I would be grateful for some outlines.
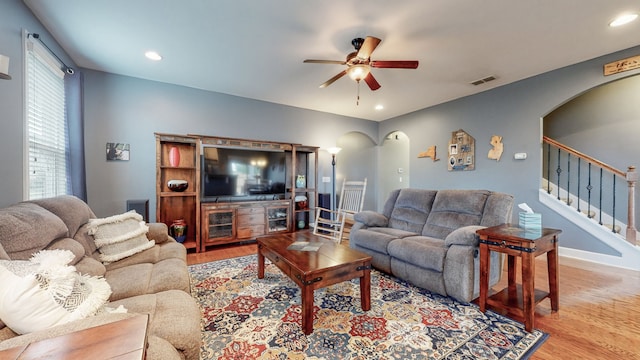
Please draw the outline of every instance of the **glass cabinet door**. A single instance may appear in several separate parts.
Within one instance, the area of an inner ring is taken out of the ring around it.
[[[276,207],[268,207],[267,209],[268,233],[287,232],[289,229],[289,206],[278,206]]]
[[[233,238],[235,229],[234,222],[234,212],[233,208],[228,210],[212,210],[207,212],[206,217],[207,225],[206,223],[207,232],[205,242],[213,242],[226,239]]]

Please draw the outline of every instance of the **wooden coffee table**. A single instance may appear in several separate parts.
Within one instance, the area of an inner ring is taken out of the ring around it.
[[[264,275],[264,259],[267,258],[296,283],[301,288],[302,318],[302,328],[305,334],[309,336],[313,331],[313,312],[314,290],[356,278],[360,278],[360,286],[361,306],[364,311],[370,310],[370,285],[371,257],[345,246],[312,234],[308,232],[295,232],[258,238],[258,278],[262,279]],[[288,246],[297,241],[303,241],[322,246],[316,251],[287,250]]]

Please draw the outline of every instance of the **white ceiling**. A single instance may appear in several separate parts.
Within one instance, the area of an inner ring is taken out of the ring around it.
[[[516,81],[552,70],[640,44],[640,20],[620,28],[609,28],[608,23],[620,13],[640,11],[638,0],[545,0],[525,1],[503,0],[407,0],[403,1],[369,0],[313,1],[287,0],[23,0],[80,67],[174,84],[336,114],[379,121]],[[343,65],[303,64],[304,59],[342,60],[353,50],[351,39],[369,35],[379,37],[383,41],[371,56],[371,60],[420,60],[419,69],[372,69],[382,88],[372,93],[364,83],[360,84],[360,105],[356,105],[357,84],[346,76],[321,90],[319,85],[344,69]],[[165,58],[159,62],[150,62],[142,54],[150,48],[157,51]],[[468,83],[492,75],[498,79],[476,87]],[[384,104],[385,110],[374,110],[375,104]]]

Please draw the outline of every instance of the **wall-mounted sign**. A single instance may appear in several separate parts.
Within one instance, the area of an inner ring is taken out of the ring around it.
[[[635,56],[610,63],[604,65],[604,75],[606,76],[616,74],[622,72],[636,69],[640,68],[640,55]]]
[[[453,131],[448,148],[448,170],[451,171],[470,170],[474,170],[475,156],[475,139],[463,130],[461,129]]]

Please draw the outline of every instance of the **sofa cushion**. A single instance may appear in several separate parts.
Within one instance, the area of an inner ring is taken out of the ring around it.
[[[175,290],[170,290],[151,294],[129,297],[109,304],[115,307],[122,305],[131,313],[149,314],[149,335],[159,337],[169,342],[188,360],[195,360],[199,359],[201,340],[200,326],[201,316],[200,308],[192,297],[186,292]]]
[[[91,257],[85,255],[79,262],[74,265],[79,273],[94,276],[104,276],[106,272],[105,265],[99,261]]]
[[[157,263],[167,259],[178,259],[183,261],[186,266],[186,248],[181,244],[173,240],[171,240],[161,244],[157,244],[149,249],[106,265],[106,269],[109,271],[119,268],[142,263]]]
[[[397,198],[389,219],[389,227],[413,232],[419,234],[422,230],[429,214],[437,191],[413,189],[402,189]]]
[[[46,246],[45,250],[67,250],[73,253],[74,257],[70,264],[74,265],[82,259],[85,255],[83,246],[75,240],[70,238],[65,237],[53,241],[47,246]]]
[[[419,287],[427,289],[431,292],[447,296],[447,294],[443,278],[443,272],[427,269],[421,266],[412,264],[395,258],[391,258],[390,262],[393,275]]]
[[[350,242],[353,242],[360,247],[369,249],[386,254],[389,242],[396,239],[408,236],[414,236],[417,234],[407,231],[389,228],[369,228],[360,230],[350,235]]]
[[[402,189],[396,189],[392,191],[388,195],[387,199],[384,204],[383,207],[382,213],[385,217],[390,218],[392,212],[395,206],[398,197]]]
[[[179,360],[183,360],[184,358],[180,353],[171,343],[164,339],[154,335],[149,335],[147,338],[147,345],[145,355],[147,359]]]
[[[63,221],[53,213],[33,203],[20,203],[0,210],[0,243],[11,259],[16,260],[27,260],[35,253],[43,249],[54,240],[63,237],[67,236],[68,230]]]
[[[461,227],[471,225],[480,225],[482,218],[486,202],[490,192],[485,190],[439,190],[436,196],[430,213],[421,231],[422,235],[443,239],[454,230]]]
[[[95,218],[94,214],[88,205],[82,200],[74,196],[68,195],[63,195],[55,197],[29,201],[30,203],[34,203],[51,212],[61,219],[67,226],[69,233],[69,237],[74,237],[78,229],[91,218]]]
[[[102,278],[79,275],[74,267],[66,265],[75,257],[71,252],[64,250],[40,251],[35,254],[30,261],[16,260],[12,261],[0,260],[0,316],[5,324],[18,334],[23,334],[41,330],[93,315],[105,304],[111,292],[108,283]]]
[[[168,226],[161,222],[157,223],[146,223],[150,231],[146,234],[148,239],[153,239],[156,244],[162,244],[166,242],[169,242],[174,239],[170,237],[168,231]]]
[[[189,275],[184,261],[179,259],[166,259],[155,264],[149,263],[142,263],[106,271],[105,276],[112,289],[111,301],[139,295],[156,293],[162,291],[173,289],[181,290],[186,292],[190,291]]]
[[[99,219],[89,219],[88,233],[94,236],[96,246],[100,252],[100,258],[104,263],[108,263],[120,260],[148,249],[155,245],[154,240],[149,240],[146,236],[148,229],[141,216],[134,211],[131,211],[126,213]]]
[[[427,269],[434,270],[438,272],[442,272],[444,268],[444,260],[446,256],[448,248],[445,244],[443,240],[422,236],[413,236],[392,241],[389,243],[387,251],[392,258]]]
[[[513,202],[514,200],[513,196],[509,194],[496,192],[492,192],[488,198],[486,203],[485,208],[480,225],[487,227],[496,226],[501,224],[510,222],[512,217]]]
[[[99,258],[99,254],[97,251],[97,247],[95,244],[94,237],[88,233],[89,229],[89,225],[88,223],[81,226],[80,228],[72,238],[82,244],[85,249],[85,255],[90,256],[95,256],[96,260]]]

